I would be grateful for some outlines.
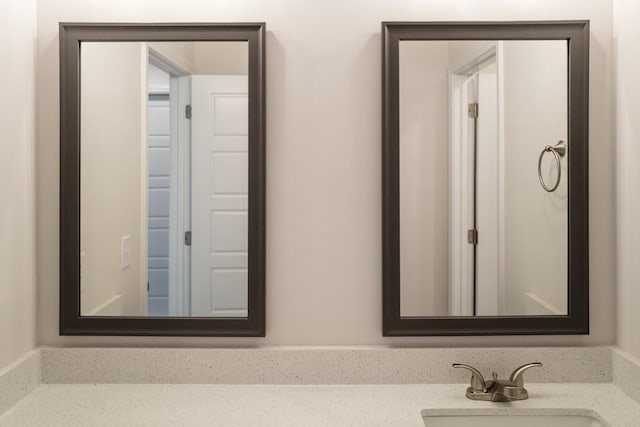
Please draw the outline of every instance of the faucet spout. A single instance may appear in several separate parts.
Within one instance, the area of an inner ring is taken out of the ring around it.
[[[485,381],[481,373],[475,368],[469,365],[455,363],[451,366],[454,368],[461,368],[469,370],[472,374],[471,379],[471,384],[470,388],[472,388],[474,392],[486,392],[486,386]]]
[[[542,363],[538,362],[532,362],[534,363],[529,363],[521,366],[515,369],[510,376],[509,380],[517,384],[519,388],[524,388],[524,380],[523,375],[525,371],[531,368],[536,367],[543,367]]]

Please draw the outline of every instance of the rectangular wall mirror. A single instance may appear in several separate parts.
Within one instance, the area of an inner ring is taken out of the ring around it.
[[[265,289],[264,278],[265,234],[264,24],[69,24],[60,24],[61,110],[61,253],[60,329],[62,334],[265,336]]]
[[[384,75],[383,188],[384,335],[571,334],[588,333],[588,45],[588,21],[568,22],[434,23],[383,23]]]

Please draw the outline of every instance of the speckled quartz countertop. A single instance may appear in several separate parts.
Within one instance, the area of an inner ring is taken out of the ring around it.
[[[511,403],[476,402],[464,398],[466,385],[228,385],[55,384],[41,385],[0,418],[0,426],[263,426],[423,426],[421,412],[472,414],[564,414],[591,415],[610,427],[640,427],[640,405],[612,384],[528,384],[530,400]]]

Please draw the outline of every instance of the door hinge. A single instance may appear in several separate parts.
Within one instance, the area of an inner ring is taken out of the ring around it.
[[[187,119],[191,119],[192,115],[192,106],[189,104],[188,103],[185,107],[185,116]]]
[[[476,229],[469,229],[467,233],[468,243],[471,244],[477,245],[478,243],[478,230]]]
[[[477,118],[479,113],[479,108],[478,103],[472,103],[468,105],[468,114],[470,118]]]
[[[191,246],[192,236],[192,235],[191,231],[186,231],[184,235],[184,244],[187,246]]]

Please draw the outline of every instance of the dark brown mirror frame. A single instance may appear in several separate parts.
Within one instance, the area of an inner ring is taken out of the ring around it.
[[[589,334],[589,320],[588,179],[588,119],[589,21],[545,21],[537,22],[382,22],[383,63],[382,205],[383,263],[383,336],[500,335],[536,335]],[[571,148],[568,152],[568,191],[569,195],[568,248],[568,316],[401,317],[400,309],[399,130],[399,40],[533,40],[537,39],[568,40],[568,137]]]
[[[201,23],[145,24],[59,23],[60,59],[60,335],[135,335],[174,336],[265,336],[265,176],[266,163],[265,140],[265,23],[213,24]],[[80,316],[80,75],[81,42],[90,41],[247,41],[249,53],[249,114],[249,149],[248,302],[248,318],[127,317]]]

